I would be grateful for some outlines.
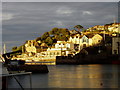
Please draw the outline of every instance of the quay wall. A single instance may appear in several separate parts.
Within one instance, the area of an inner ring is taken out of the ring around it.
[[[56,63],[57,65],[62,64],[112,64],[112,62],[119,59],[120,58],[116,55],[108,55],[110,56],[104,55],[93,55],[81,56],[77,55],[74,57],[61,56],[57,56],[56,59]]]

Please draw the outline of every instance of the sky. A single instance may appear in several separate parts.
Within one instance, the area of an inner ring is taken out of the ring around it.
[[[75,25],[81,25],[86,29],[92,26],[98,25],[102,25],[110,23],[113,23],[113,19],[116,18],[117,21],[118,15],[118,3],[116,2],[3,2],[2,5],[2,39],[4,44],[5,42],[8,51],[10,51],[12,47],[22,45],[27,40],[32,40],[36,38],[41,36],[44,32],[50,31],[51,29],[55,27],[62,28],[67,28],[71,30],[72,30]]]
[[[119,2],[119,0],[0,0],[3,2]]]

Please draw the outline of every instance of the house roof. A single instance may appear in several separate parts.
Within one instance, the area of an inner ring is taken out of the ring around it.
[[[61,44],[61,43],[65,44],[69,43],[70,44],[72,43],[70,42],[60,41],[62,42],[58,42],[55,44]]]
[[[75,33],[77,34],[72,34],[71,37],[74,37],[78,35],[81,36],[81,34],[79,33]]]
[[[85,35],[86,37],[91,38],[95,35],[93,34],[89,34]]]
[[[42,43],[41,46],[43,47],[47,47],[49,46],[45,43]]]

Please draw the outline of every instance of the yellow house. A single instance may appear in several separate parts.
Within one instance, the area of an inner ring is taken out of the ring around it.
[[[25,48],[26,52],[31,53],[36,53],[40,52],[40,48],[41,48],[37,42],[34,41],[36,40],[28,40],[25,45]]]
[[[100,43],[102,43],[100,42],[104,39],[103,38],[101,35],[97,34],[96,34],[91,38],[92,40],[91,41],[92,45],[96,45]]]

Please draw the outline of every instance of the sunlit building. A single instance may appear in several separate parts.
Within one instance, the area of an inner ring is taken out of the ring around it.
[[[120,36],[116,37],[113,37],[112,40],[112,54],[120,54]]]
[[[37,42],[34,40],[28,40],[25,45],[25,51],[28,53],[39,53],[43,51],[46,51],[48,47],[45,43],[42,43],[41,45]]]
[[[97,34],[90,34],[84,35],[76,34],[72,36],[71,35],[68,41],[75,44],[73,45],[75,46],[79,49],[77,50],[81,50],[82,48],[91,46],[98,45],[100,43],[102,43],[100,42],[104,39],[103,38],[101,35]]]
[[[44,56],[47,57],[45,56],[50,57],[63,56],[68,56],[68,54],[72,54],[72,52],[74,49],[74,44],[69,42],[63,41],[57,41],[57,44],[56,42],[55,47],[48,48],[47,51],[41,52],[42,56]]]

